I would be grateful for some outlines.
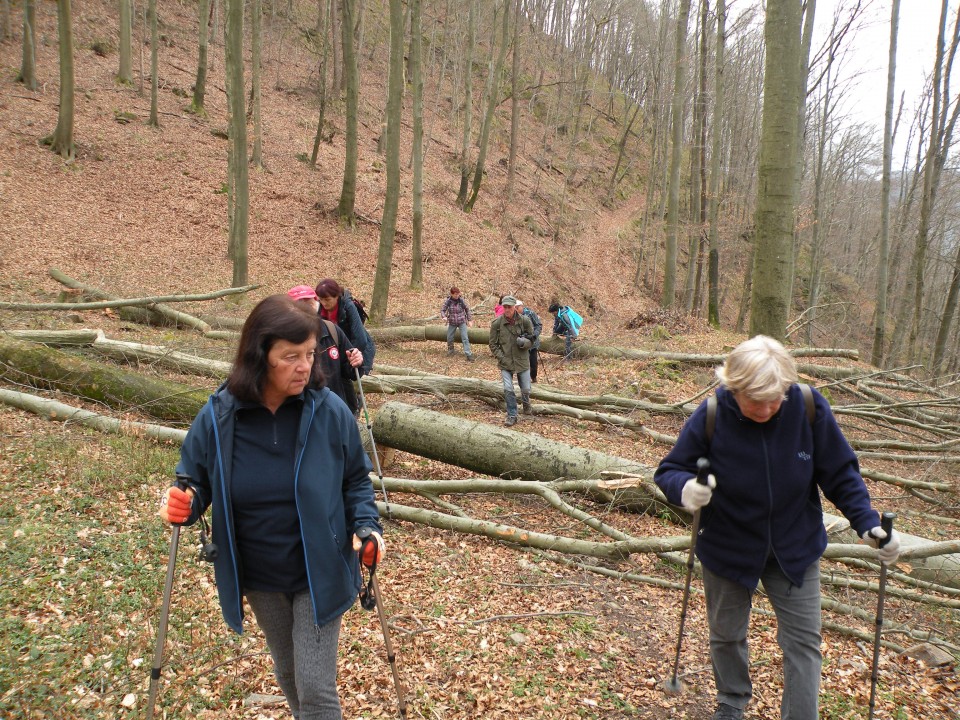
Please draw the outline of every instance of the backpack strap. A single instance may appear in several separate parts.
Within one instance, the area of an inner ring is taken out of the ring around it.
[[[321,322],[327,329],[333,341],[334,345],[339,346],[339,336],[337,330],[337,326],[331,321],[325,318],[321,318]]]
[[[716,424],[717,406],[717,399],[715,394],[707,398],[707,409],[705,429],[708,445],[712,440]],[[803,383],[798,383],[805,402],[806,413],[809,424],[813,426],[815,420],[816,410],[815,403],[811,387],[807,384]]]
[[[716,423],[717,407],[717,399],[715,394],[710,396],[707,400],[706,433],[708,444],[712,441],[712,439]]]
[[[800,389],[804,398],[806,408],[806,412],[809,424],[813,427],[815,419],[816,411],[814,399],[811,387],[807,384],[803,383],[797,383]]]

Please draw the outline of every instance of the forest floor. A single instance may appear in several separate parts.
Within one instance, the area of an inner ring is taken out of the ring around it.
[[[378,573],[411,718],[629,718],[705,720],[714,707],[702,594],[695,578],[681,661],[685,693],[664,694],[676,647],[681,591],[633,581],[631,573],[681,583],[684,568],[644,554],[609,566],[622,576],[606,577],[558,558],[476,537],[386,520],[388,556]],[[113,22],[109,5],[91,1],[78,6],[77,161],[67,164],[37,144],[56,124],[55,16],[51,3],[37,7],[44,38],[37,57],[41,89],[33,94],[14,83],[20,46],[0,42],[0,301],[50,301],[62,290],[47,274],[50,267],[121,296],[211,291],[230,285],[231,267],[225,255],[225,142],[210,131],[223,128],[223,94],[213,82],[208,121],[183,111],[191,78],[190,7],[170,4],[162,65],[161,130],[144,126],[150,99],[114,82],[116,56],[99,57],[88,46],[100,28]],[[176,461],[177,449],[140,438],[114,438],[0,406],[0,715],[11,718],[138,718],[144,705],[170,537],[156,518],[156,504]],[[490,161],[488,193],[467,217],[452,203],[454,136],[437,130],[437,150],[428,156],[425,289],[410,290],[409,200],[403,201],[388,315],[390,323],[435,316],[450,284],[458,284],[479,309],[477,325],[490,322],[490,300],[500,292],[515,292],[549,323],[546,305],[555,297],[586,309],[588,342],[683,352],[724,352],[744,338],[658,307],[632,287],[631,226],[642,206],[637,192],[610,211],[585,191],[570,198],[571,226],[558,238],[540,232],[552,222],[535,197],[560,192],[547,175],[521,170],[519,209],[501,207],[504,166]],[[310,149],[316,118],[307,90],[313,59],[288,50],[264,93],[268,167],[251,175],[250,279],[262,287],[245,300],[189,305],[186,310],[239,317],[264,295],[332,275],[370,301],[379,227],[363,220],[352,233],[329,219],[338,197],[342,146],[324,143],[316,171],[295,158]],[[184,532],[160,696],[161,718],[288,718],[284,709],[244,703],[254,693],[277,694],[261,635],[253,623],[244,637],[233,636],[221,620],[209,567],[195,561],[196,532]],[[589,395],[657,390],[674,403],[698,396],[712,381],[711,372],[658,361],[584,360],[562,365],[548,357],[540,381],[546,386]],[[341,636],[340,681],[345,717],[394,717],[397,700],[376,616],[357,607],[346,614]],[[877,718],[956,719],[960,702],[954,666],[932,668],[884,649],[881,658]],[[872,644],[829,629],[824,634],[823,718],[866,718]],[[230,345],[184,331],[140,327],[119,320],[113,312],[1,312],[2,328],[99,327],[109,335],[229,359]],[[515,428],[654,466],[668,448],[628,430],[536,415]],[[783,677],[774,621],[758,613],[751,622],[754,697],[746,716],[752,720],[777,717]],[[442,344],[408,343],[378,349],[377,362],[496,381],[496,362],[480,347],[475,365],[447,355]],[[538,500],[473,495],[457,501],[469,514],[532,529],[580,532]],[[960,645],[958,610],[888,598],[885,616]],[[877,503],[901,513],[903,530],[939,539],[959,534],[928,519],[929,506],[900,489],[870,483]],[[364,218],[379,218],[384,176],[372,129],[362,137],[358,210]],[[686,534],[662,518],[627,513],[577,501],[610,525],[639,537]],[[503,412],[471,400],[402,395],[389,397],[497,425]],[[398,452],[386,474],[414,478],[470,478],[463,469]],[[825,618],[872,636],[876,594],[834,589],[831,594],[863,612],[857,617],[825,612]],[[382,78],[364,76],[365,103],[383,96]],[[826,563],[840,577],[876,580],[876,573]],[[659,432],[678,433],[680,418],[646,418]],[[901,474],[932,475],[938,468],[900,468]],[[369,394],[371,414],[389,398]],[[394,501],[422,505],[422,499],[396,494]],[[178,378],[211,389],[210,380]],[[936,513],[959,517],[955,504]]]

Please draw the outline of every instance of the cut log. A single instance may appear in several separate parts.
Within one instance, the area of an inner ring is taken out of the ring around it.
[[[597,345],[579,341],[574,344],[574,357],[603,357],[642,360],[674,361],[686,364],[712,366],[722,364],[727,356],[723,354],[694,354],[641,350],[633,348]],[[443,325],[368,328],[375,342],[384,344],[420,341],[441,341],[445,343],[447,339],[447,327]],[[789,351],[796,357],[837,357],[858,360],[859,352],[855,349],[796,348]],[[565,342],[563,338],[545,335],[541,339],[541,352],[562,356],[565,352]],[[486,346],[489,342],[489,328],[470,328],[467,333],[471,343]],[[458,339],[460,334],[458,329],[454,336]]]
[[[209,392],[180,384],[126,372],[107,364],[82,359],[62,351],[0,335],[0,379],[17,385],[56,390],[84,397],[124,411],[136,410],[163,421],[189,424],[207,399]]]
[[[600,479],[607,470],[641,475],[645,481],[635,487],[607,490],[597,488],[589,492],[596,501],[644,511],[655,508],[662,510],[669,507],[663,494],[652,482],[652,469],[637,462],[573,446],[534,435],[458,418],[404,403],[391,401],[382,406],[377,413],[373,428],[377,443],[492,476],[549,482],[561,478],[584,479]]]

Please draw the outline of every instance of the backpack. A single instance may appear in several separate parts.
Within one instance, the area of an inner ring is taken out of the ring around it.
[[[368,318],[368,314],[365,309],[365,303],[362,301],[351,295],[350,298],[360,317],[362,324],[366,324]]]
[[[717,407],[717,399],[715,394],[707,398],[707,410],[705,430],[707,438],[708,444],[712,441],[714,431],[716,423]],[[805,402],[807,418],[812,428],[815,420],[816,409],[812,391],[809,385],[804,383],[798,383]]]
[[[579,336],[579,332],[583,322],[583,318],[574,310],[570,306],[565,306],[559,311],[558,315],[563,317],[566,324],[570,329],[574,336]]]

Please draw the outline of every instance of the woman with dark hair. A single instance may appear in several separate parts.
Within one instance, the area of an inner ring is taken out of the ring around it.
[[[334,279],[326,278],[317,284],[315,291],[320,303],[320,317],[331,321],[340,327],[354,347],[361,351],[364,359],[359,374],[371,374],[376,349],[372,339],[366,330],[349,290],[342,288]]]
[[[294,717],[303,720],[339,720],[341,713],[336,684],[337,650],[342,614],[352,606],[361,584],[358,556],[360,530],[372,529],[378,557],[385,552],[370,478],[370,468],[355,421],[346,406],[324,385],[314,358],[319,330],[317,317],[284,295],[273,295],[258,303],[244,324],[232,373],[194,420],[182,447],[177,470],[179,484],[167,489],[158,514],[165,522],[193,525],[212,504],[212,532],[220,551],[214,563],[218,596],[225,621],[235,632],[242,632],[244,595],[265,635],[279,685],[287,699]]]

